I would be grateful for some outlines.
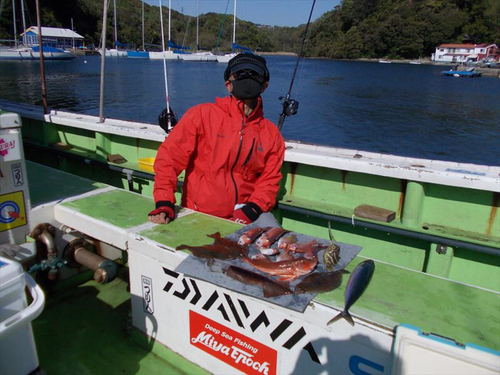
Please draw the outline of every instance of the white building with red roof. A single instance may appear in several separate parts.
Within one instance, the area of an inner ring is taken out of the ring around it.
[[[461,62],[482,61],[486,60],[493,61],[500,61],[500,51],[497,45],[493,44],[443,44],[435,48],[437,49],[433,55],[432,60],[438,62],[455,62],[459,63]]]

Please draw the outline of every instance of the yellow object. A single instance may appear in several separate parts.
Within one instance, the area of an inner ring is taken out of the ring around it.
[[[154,157],[150,157],[148,158],[143,158],[139,159],[138,164],[139,162],[139,168],[142,170],[149,172],[154,173],[154,169],[153,167],[155,159]]]
[[[0,195],[0,232],[1,232],[28,224],[27,223],[27,217],[25,209],[24,192],[22,191],[18,191],[16,192]]]

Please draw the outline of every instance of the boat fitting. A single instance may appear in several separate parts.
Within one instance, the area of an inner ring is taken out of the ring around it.
[[[69,243],[64,250],[64,257],[70,267],[78,267],[82,265],[94,271],[94,280],[101,284],[107,283],[113,280],[116,276],[118,271],[118,267],[116,263],[95,253],[94,246],[84,239],[78,238]]]
[[[30,268],[30,272],[32,272],[49,269],[48,278],[50,280],[57,280],[58,271],[65,263],[58,255],[58,251],[55,242],[55,229],[50,223],[41,223],[34,228],[30,236],[35,240],[38,258],[41,258],[40,263]],[[43,251],[45,254],[41,255]]]

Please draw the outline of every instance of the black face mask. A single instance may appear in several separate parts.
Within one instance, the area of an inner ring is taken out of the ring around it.
[[[232,91],[232,95],[238,99],[243,100],[252,99],[256,99],[260,94],[262,90],[262,84],[253,79],[249,78],[231,81],[233,87]]]

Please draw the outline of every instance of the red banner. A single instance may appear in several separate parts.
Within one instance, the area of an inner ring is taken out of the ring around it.
[[[277,363],[277,351],[224,326],[193,311],[190,311],[190,343],[196,347],[202,350],[246,374],[252,374],[275,375]]]

